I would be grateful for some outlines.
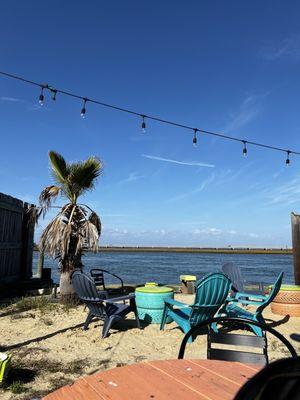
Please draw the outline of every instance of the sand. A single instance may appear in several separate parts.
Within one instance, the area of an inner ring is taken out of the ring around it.
[[[138,331],[133,315],[129,314],[126,322],[115,326],[111,331],[110,337],[101,339],[102,321],[93,321],[87,331],[82,331],[82,325],[85,319],[87,312],[82,305],[68,310],[56,303],[51,310],[31,310],[20,312],[15,312],[13,307],[0,309],[0,344],[3,352],[13,346],[9,351],[12,355],[13,363],[12,375],[7,385],[12,384],[4,390],[0,388],[0,396],[2,400],[36,399],[59,387],[72,382],[83,375],[106,369],[146,360],[169,359],[177,358],[180,345],[183,335],[175,323],[167,324],[165,331],[159,331],[159,325],[149,325]],[[287,337],[300,353],[300,343],[295,342],[290,339],[290,333],[300,333],[300,318],[291,318],[274,315],[268,308],[264,314],[265,318],[275,321],[276,329]],[[199,336],[195,342],[187,346],[186,357],[193,358],[206,358],[206,336]],[[271,360],[284,357],[286,353],[283,347],[274,339],[269,338],[269,355]],[[194,299],[192,295],[176,295],[176,299],[189,303]]]

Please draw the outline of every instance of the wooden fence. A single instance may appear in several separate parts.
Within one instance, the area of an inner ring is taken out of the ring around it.
[[[292,237],[293,247],[294,274],[295,282],[296,285],[300,285],[300,215],[291,212]]]
[[[29,223],[27,211],[29,204],[7,195],[0,193],[0,282],[7,282],[20,279],[30,278],[32,275],[33,237],[34,233],[34,225]]]

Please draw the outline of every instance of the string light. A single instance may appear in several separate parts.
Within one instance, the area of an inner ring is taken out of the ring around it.
[[[46,87],[42,86],[41,87],[41,92],[39,98],[39,103],[42,107],[44,104],[44,88]]]
[[[141,130],[144,135],[146,132],[146,128],[145,117],[146,117],[145,115],[141,115],[142,119]]]
[[[246,144],[247,142],[243,140],[244,145],[243,152],[244,157],[248,156],[247,155],[247,149]]]
[[[86,110],[86,105],[87,99],[85,98],[83,98],[83,106],[81,110],[81,114],[80,114],[82,118],[85,118]]]
[[[198,129],[196,128],[194,128],[193,144],[193,147],[197,147],[197,133]]]
[[[239,142],[244,144],[243,155],[247,156],[247,149],[246,144],[276,151],[284,152],[287,154],[286,165],[290,165],[290,154],[300,155],[300,152],[270,145],[252,141],[245,140],[241,138],[227,135],[223,133],[219,133],[193,127],[173,121],[164,119],[154,116],[145,115],[135,111],[93,99],[88,99],[82,96],[60,89],[54,89],[53,87],[23,78],[7,72],[0,71],[0,75],[27,83],[41,88],[41,92],[39,97],[39,101],[42,106],[44,103],[44,89],[50,90],[52,99],[55,101],[57,92],[58,93],[84,101],[83,102],[83,106],[81,111],[81,115],[84,119],[86,112],[86,102],[88,101],[95,104],[118,111],[137,116],[142,118],[142,132],[145,133],[146,127],[145,118],[161,123],[188,130],[194,130],[193,145],[197,145],[197,132],[216,137],[228,140]]]
[[[290,164],[290,157],[289,159],[291,151],[288,150],[287,152],[286,165],[287,166],[291,165]]]
[[[55,89],[50,89],[51,93],[51,97],[53,101],[56,101],[57,90]]]

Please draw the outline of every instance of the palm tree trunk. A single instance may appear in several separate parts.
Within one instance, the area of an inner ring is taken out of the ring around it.
[[[60,265],[60,287],[61,303],[66,304],[78,304],[79,300],[77,295],[74,290],[71,280],[72,271],[80,269],[83,267],[81,260],[81,251],[76,253],[77,242],[77,238],[74,234],[70,240],[68,255],[63,259],[61,260]]]
[[[78,299],[75,292],[71,282],[71,275],[73,271],[67,271],[65,272],[61,272],[60,275],[60,293],[61,303],[66,304],[73,304],[78,303]]]

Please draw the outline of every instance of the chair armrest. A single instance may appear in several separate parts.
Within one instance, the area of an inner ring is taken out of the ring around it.
[[[257,281],[246,280],[245,282],[244,280],[244,284],[246,285],[249,284],[258,286],[260,289],[264,290],[265,284],[263,282]]]
[[[108,297],[108,293],[107,290],[97,290],[97,291],[99,298],[106,298]]]
[[[234,297],[237,301],[238,300],[244,297],[244,298],[246,297],[247,299],[252,298],[257,300],[258,301],[264,301],[266,298],[266,296],[262,295],[258,295],[249,293],[237,292]]]
[[[246,300],[240,299],[242,300],[238,300],[238,302],[244,305],[253,305],[258,307],[259,306],[263,304],[263,301],[256,301]]]
[[[115,297],[108,299],[103,299],[103,301],[107,303],[112,304],[119,301],[127,300],[131,300],[135,298],[135,294],[134,293],[132,294],[127,295],[116,297]]]
[[[92,270],[91,268],[91,272],[90,270],[92,276],[93,271],[102,271],[100,272],[108,274],[112,276],[113,276],[119,280],[121,284],[121,287],[125,286],[124,285],[123,281],[119,276],[104,269],[97,268],[93,268]]]
[[[255,301],[244,299],[240,298],[228,297],[225,301],[226,306],[229,303],[239,303],[243,305],[253,305],[258,307],[259,306],[263,304],[264,300],[264,299],[259,300]]]
[[[164,299],[165,303],[168,305],[174,305],[180,308],[190,307],[190,305],[177,301],[173,299]]]
[[[103,270],[104,272],[112,276],[113,276],[119,280],[121,284],[121,287],[125,286],[124,285],[123,280],[118,276],[112,273],[105,270]]]

